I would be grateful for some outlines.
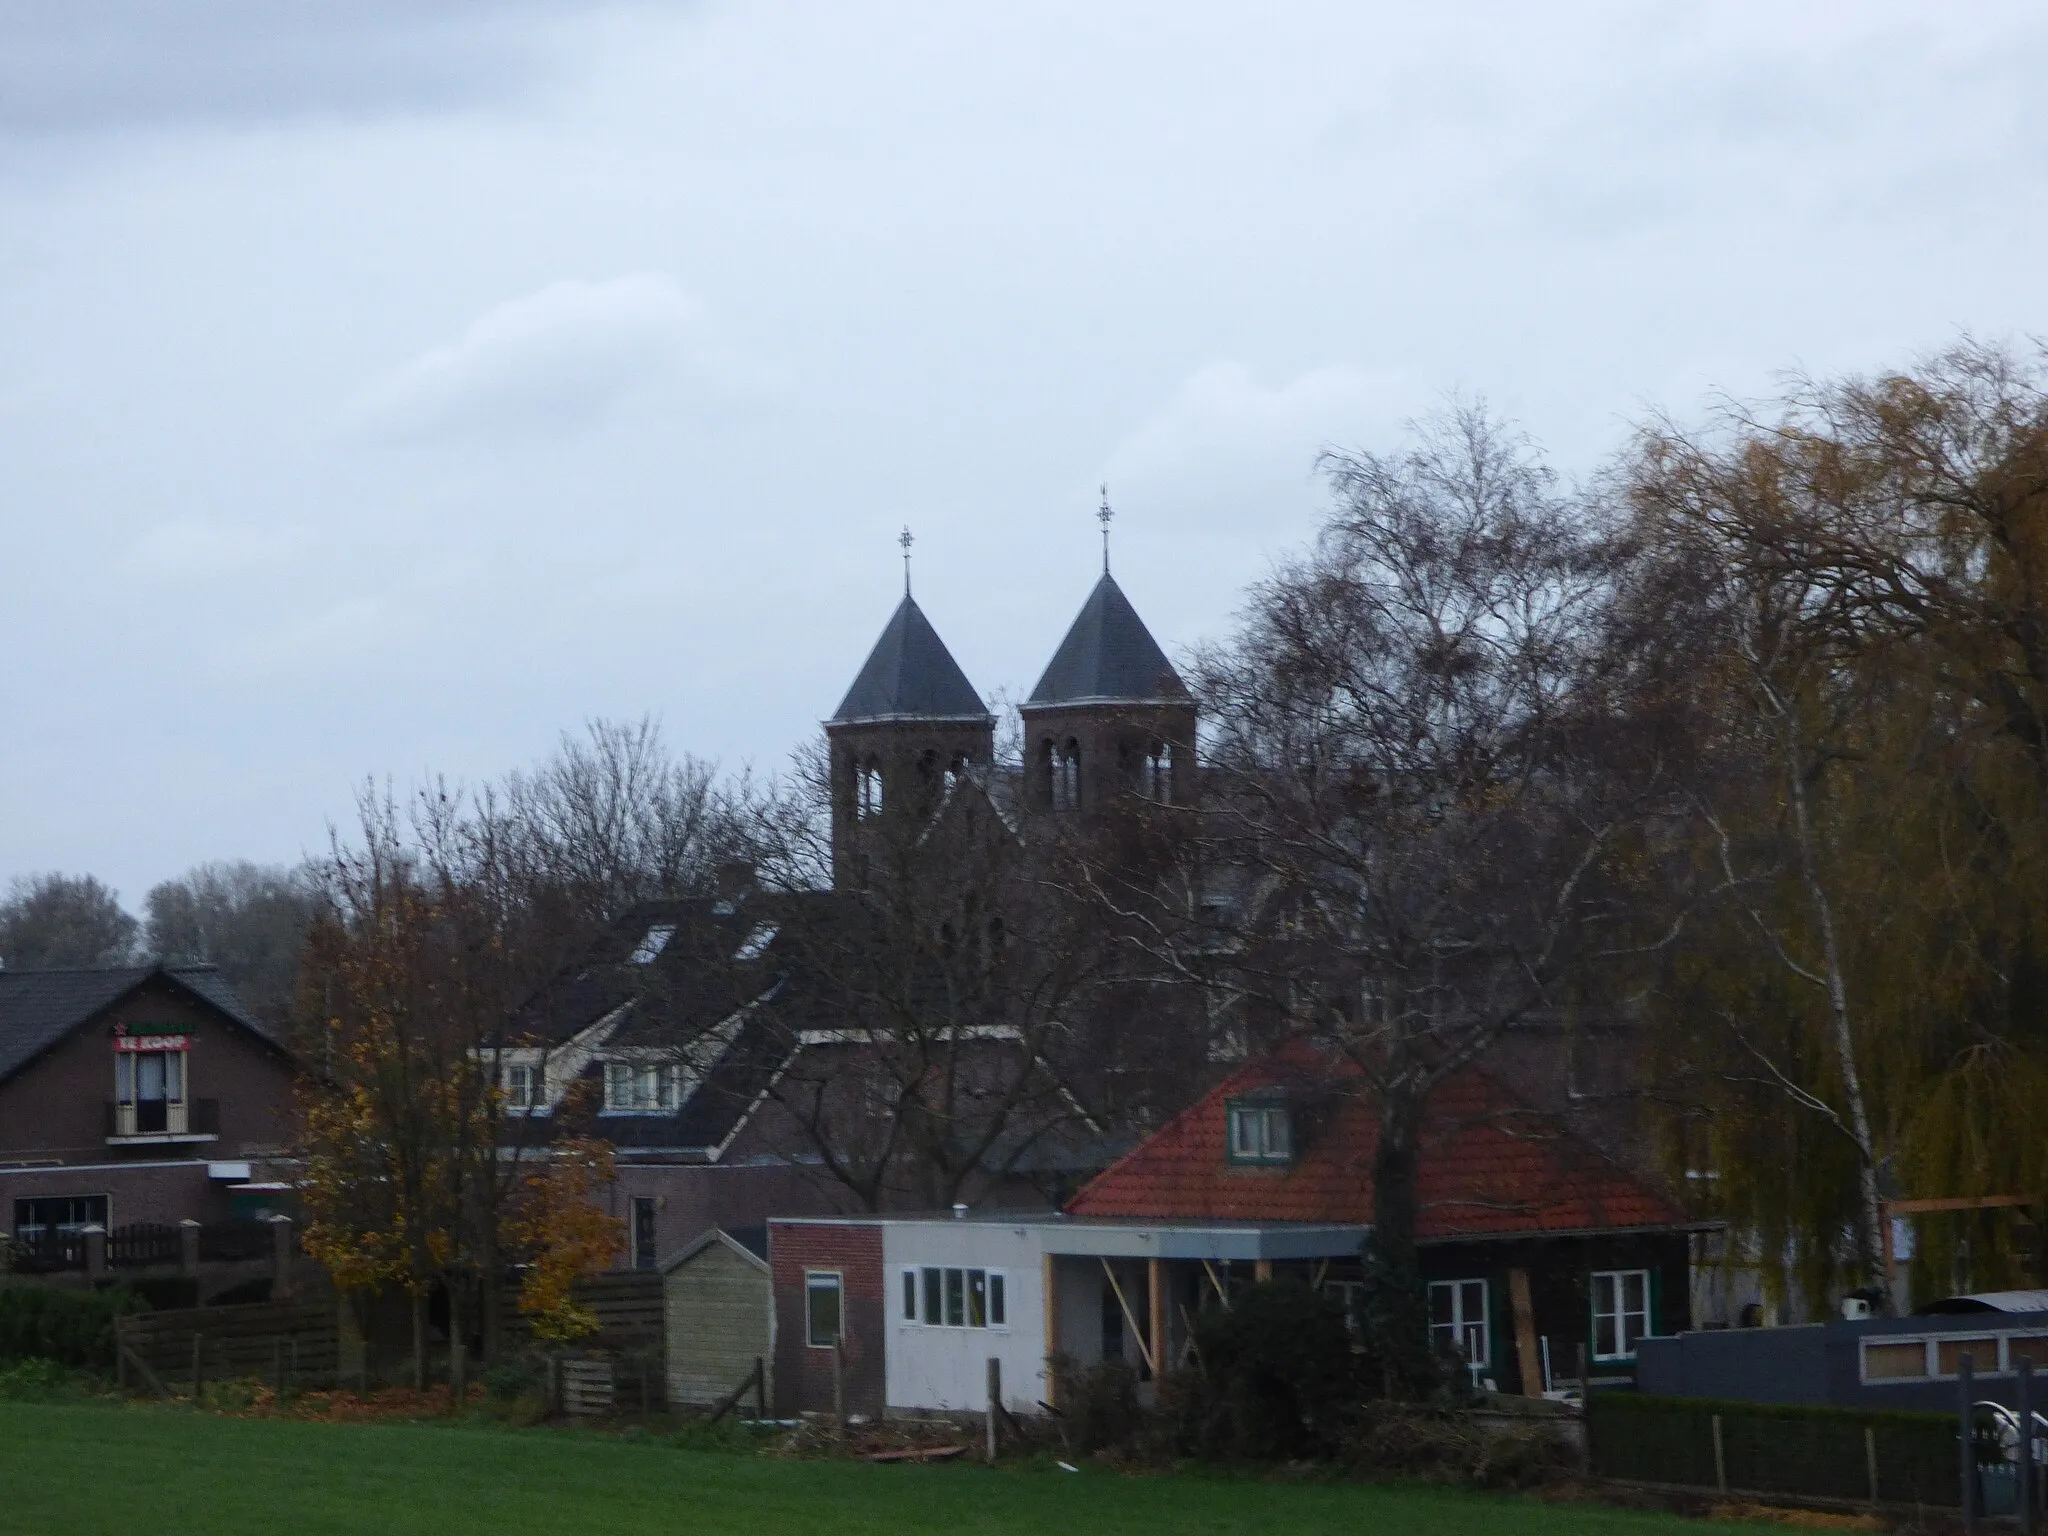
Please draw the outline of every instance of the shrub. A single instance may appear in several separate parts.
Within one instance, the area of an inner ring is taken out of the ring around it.
[[[545,1368],[540,1362],[528,1357],[515,1356],[503,1359],[493,1364],[482,1373],[482,1384],[489,1398],[502,1402],[541,1393],[545,1380]]]
[[[92,1292],[24,1282],[0,1282],[0,1363],[36,1358],[78,1368],[110,1369],[114,1360],[114,1322],[119,1315],[143,1308],[141,1300],[122,1288]]]
[[[1183,1396],[1181,1411],[1196,1416],[1176,1436],[1192,1453],[1239,1458],[1280,1458],[1327,1452],[1337,1441],[1344,1407],[1357,1396],[1358,1373],[1341,1301],[1289,1277],[1256,1284],[1239,1295],[1229,1308],[1205,1311],[1195,1320],[1195,1346],[1207,1391]]]
[[[0,1400],[23,1401],[42,1401],[66,1395],[72,1385],[70,1372],[55,1360],[28,1358],[0,1367]]]
[[[1134,1450],[1146,1417],[1137,1399],[1138,1378],[1134,1370],[1121,1361],[1112,1360],[1081,1369],[1063,1356],[1053,1362],[1060,1411],[1072,1451],[1084,1455],[1111,1449]]]

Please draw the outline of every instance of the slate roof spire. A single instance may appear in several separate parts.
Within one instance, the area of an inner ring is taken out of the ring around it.
[[[1026,707],[1091,703],[1129,703],[1186,702],[1192,695],[1108,570],[1105,545],[1105,570],[1027,701]]]
[[[987,707],[906,588],[905,595],[829,724],[880,721],[989,721]]]

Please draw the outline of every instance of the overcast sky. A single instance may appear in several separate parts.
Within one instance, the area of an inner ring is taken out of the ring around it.
[[[2016,3],[1648,4],[793,3],[633,5],[518,0],[0,0],[0,873],[94,871],[136,908],[149,885],[206,858],[292,859],[321,845],[364,775],[486,777],[533,760],[587,717],[659,715],[673,747],[773,771],[835,706],[901,590],[896,530],[914,528],[918,599],[980,690],[1028,691],[1096,575],[1096,484],[1110,482],[1118,578],[1171,653],[1226,630],[1243,586],[1315,527],[1319,448],[1387,446],[1450,391],[1483,394],[1576,474],[1593,468],[1651,408],[1696,418],[1716,391],[1755,395],[1791,365],[1826,373],[1896,364],[1967,331],[1999,339],[2047,332],[2048,11]]]

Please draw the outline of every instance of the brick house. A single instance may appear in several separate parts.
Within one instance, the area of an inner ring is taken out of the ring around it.
[[[1061,1213],[983,1211],[935,1216],[812,1217],[770,1221],[769,1248],[777,1318],[777,1413],[828,1410],[835,1343],[843,1350],[849,1412],[981,1408],[987,1360],[1000,1361],[1006,1405],[1020,1413],[1054,1397],[1045,1362],[1059,1356],[1080,1366],[1121,1358],[1146,1381],[1186,1359],[1190,1317],[1253,1281],[1290,1273],[1355,1305],[1361,1288],[1359,1253],[1373,1222],[1372,1167],[1377,1125],[1355,1066],[1302,1049],[1246,1065],[1083,1188]],[[1482,1382],[1533,1395],[1582,1378],[1591,1386],[1632,1380],[1637,1342],[1687,1327],[1689,1235],[1699,1229],[1660,1191],[1475,1067],[1451,1077],[1429,1102],[1419,1161],[1420,1245],[1435,1342]]]
[[[150,965],[130,968],[0,971],[0,1210],[7,1215],[11,1262],[18,1269],[62,1274],[85,1269],[83,1231],[91,1226],[174,1248],[176,1224],[188,1220],[220,1228],[288,1211],[288,1180],[283,1163],[291,1137],[293,1061],[283,1044],[249,1012],[212,967]],[[261,1234],[251,1231],[239,1240],[255,1262]]]

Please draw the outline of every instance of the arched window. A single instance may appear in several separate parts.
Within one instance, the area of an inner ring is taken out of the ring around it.
[[[1155,741],[1148,748],[1141,770],[1141,792],[1145,798],[1165,804],[1174,802],[1172,749],[1171,744]]]
[[[883,783],[881,769],[878,761],[871,758],[859,769],[857,787],[857,804],[858,814],[861,819],[868,819],[881,813],[883,799]]]
[[[1077,739],[1069,738],[1052,756],[1052,805],[1055,810],[1071,811],[1080,809],[1080,747]]]

